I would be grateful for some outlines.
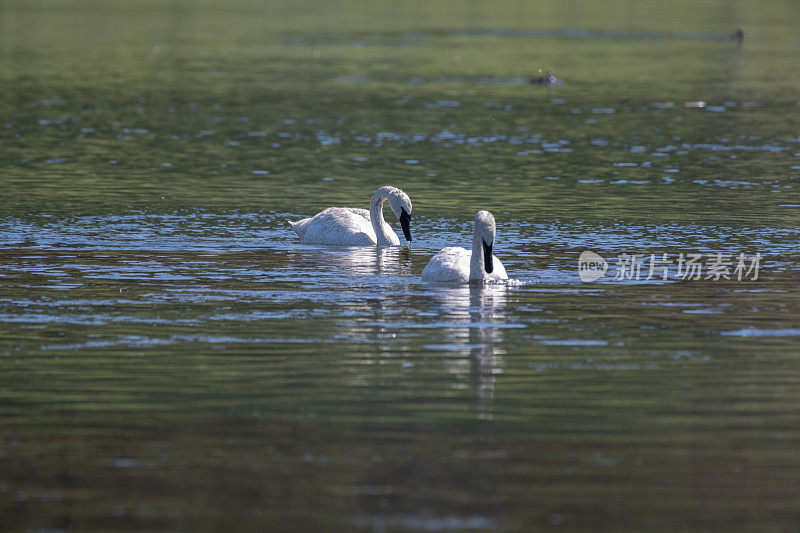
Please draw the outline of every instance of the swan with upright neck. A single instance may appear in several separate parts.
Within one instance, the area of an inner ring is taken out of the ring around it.
[[[401,190],[391,186],[384,186],[377,190],[371,200],[369,210],[354,208],[345,208],[331,207],[312,217],[289,223],[300,238],[302,243],[350,246],[391,246],[400,244],[399,238],[389,224],[385,222],[383,215],[383,203],[388,200],[389,206],[398,218],[406,241],[411,242],[410,219],[412,205],[409,196]]]
[[[493,215],[487,211],[479,211],[475,218],[472,247],[472,251],[459,247],[445,247],[430,260],[422,272],[422,281],[429,281],[459,283],[480,282],[494,280],[507,280],[508,276],[502,263],[491,254],[496,234],[496,225]]]

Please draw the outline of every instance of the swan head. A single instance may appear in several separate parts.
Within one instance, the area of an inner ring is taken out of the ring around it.
[[[409,196],[401,190],[396,188],[388,195],[388,202],[390,207],[401,223],[402,230],[406,240],[410,243],[412,240],[410,229],[410,221],[412,209],[412,205]]]
[[[484,268],[487,273],[493,273],[493,259],[492,250],[496,232],[496,226],[494,217],[489,211],[480,211],[476,214],[475,221],[475,231],[476,237],[480,238],[484,254]]]

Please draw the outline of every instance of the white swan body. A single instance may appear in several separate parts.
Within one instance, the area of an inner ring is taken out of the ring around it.
[[[445,247],[430,260],[422,272],[422,280],[427,281],[461,283],[465,283],[492,280],[507,280],[508,276],[502,263],[492,255],[492,248],[495,238],[496,231],[494,217],[487,211],[479,211],[475,218],[472,251],[459,247]]]
[[[400,245],[400,239],[383,217],[383,204],[387,199],[391,208],[400,221],[406,241],[411,241],[410,226],[410,217],[412,206],[410,199],[402,190],[387,185],[377,190],[371,201],[369,210],[353,208],[328,208],[314,216],[294,222],[288,221],[303,243],[350,246],[385,246]]]

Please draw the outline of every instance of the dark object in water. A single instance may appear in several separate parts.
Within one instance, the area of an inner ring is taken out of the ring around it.
[[[730,38],[737,41],[741,43],[744,39],[745,34],[744,33],[743,28],[740,26],[738,29],[730,34]]]
[[[534,84],[539,83],[551,85],[555,84],[560,80],[555,76],[554,71],[550,68],[545,76],[531,78],[529,82]]]

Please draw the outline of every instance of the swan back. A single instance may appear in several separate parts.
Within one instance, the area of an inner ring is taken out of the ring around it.
[[[328,208],[313,217],[295,222],[293,228],[300,237],[302,243],[351,246],[366,246],[376,244],[375,234],[367,211],[363,209],[347,208]]]
[[[461,247],[446,247],[436,254],[428,263],[422,271],[422,281],[459,283],[468,283],[470,279],[470,262],[471,252]]]

